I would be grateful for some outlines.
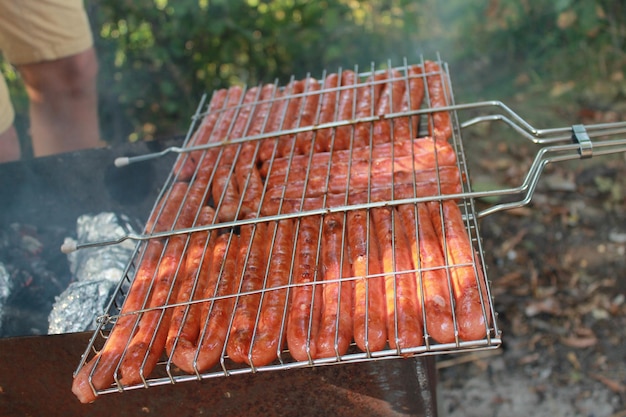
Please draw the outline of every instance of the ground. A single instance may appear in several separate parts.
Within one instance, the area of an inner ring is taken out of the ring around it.
[[[579,416],[610,417],[626,416],[626,220],[626,155],[622,153],[609,156],[595,156],[591,159],[548,164],[542,173],[531,202],[523,207],[487,215],[480,223],[489,277],[503,343],[500,349],[473,354],[439,358],[440,379],[439,388],[442,415],[447,417],[500,416]],[[531,143],[510,129],[491,125],[463,132],[473,186],[478,189],[508,189],[522,185],[536,152],[543,146]],[[562,106],[544,99],[543,104],[535,106],[521,105],[519,111],[537,128],[559,127],[564,125],[544,123],[593,123],[626,119],[626,114],[616,115],[612,112],[586,112],[578,105]],[[497,199],[483,199],[477,209],[482,210],[513,198],[506,196]]]

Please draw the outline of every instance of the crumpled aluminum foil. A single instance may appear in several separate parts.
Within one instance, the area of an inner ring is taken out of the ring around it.
[[[1,334],[4,311],[4,307],[9,296],[12,288],[12,284],[9,273],[4,265],[5,264],[0,263],[0,332]]]
[[[68,254],[68,260],[70,264],[70,270],[75,279],[56,299],[49,317],[49,334],[87,331],[95,329],[97,317],[104,313],[113,291],[122,277],[126,267],[135,249],[136,243],[131,240],[125,240],[120,243],[112,245],[81,249]],[[134,232],[126,216],[119,216],[114,213],[105,212],[95,215],[82,215],[77,220],[77,243],[104,241],[115,239]]]

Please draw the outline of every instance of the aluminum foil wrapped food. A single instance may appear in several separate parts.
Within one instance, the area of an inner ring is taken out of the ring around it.
[[[68,254],[68,259],[74,280],[57,298],[49,317],[49,334],[76,332],[92,330],[96,327],[97,316],[104,312],[112,292],[120,280],[136,246],[135,242],[128,239],[118,244],[84,249]],[[107,212],[94,215],[82,215],[77,220],[77,238],[78,243],[101,241],[115,239],[133,232],[129,219],[125,216]],[[66,237],[66,242],[71,239]]]

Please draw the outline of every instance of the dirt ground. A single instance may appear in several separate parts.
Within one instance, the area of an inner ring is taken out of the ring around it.
[[[440,380],[438,392],[442,417],[496,416],[611,417],[626,416],[626,201],[626,153],[548,164],[542,174],[530,204],[523,207],[491,214],[481,219],[481,231],[493,296],[503,340],[502,348],[473,354],[439,358]],[[536,145],[507,128],[480,125],[464,133],[464,142],[470,166],[473,188],[478,189],[507,189],[521,185],[537,152],[543,145]],[[526,107],[530,123],[539,128],[558,127],[565,123],[595,123],[626,119],[626,113],[592,111],[578,106],[564,107],[546,104],[534,108]],[[516,196],[504,196],[479,201],[479,211],[510,200]]]

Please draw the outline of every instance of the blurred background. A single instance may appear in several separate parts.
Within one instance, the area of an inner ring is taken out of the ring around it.
[[[230,85],[278,81],[284,85],[291,75],[321,77],[324,69],[382,67],[402,64],[404,57],[411,63],[418,62],[421,54],[428,59],[437,58],[437,53],[450,64],[457,103],[487,98],[519,103],[532,114],[523,114],[538,124],[552,123],[555,116],[598,118],[617,117],[609,111],[625,114],[623,99],[626,94],[625,66],[626,6],[623,1],[599,0],[452,0],[445,2],[434,0],[398,0],[376,1],[337,0],[310,1],[300,0],[97,0],[85,0],[92,23],[100,65],[100,109],[102,136],[109,143],[167,138],[184,134],[202,94]],[[8,80],[17,114],[16,123],[24,144],[25,154],[29,155],[27,100],[16,71],[5,62],[0,61],[0,68]]]

